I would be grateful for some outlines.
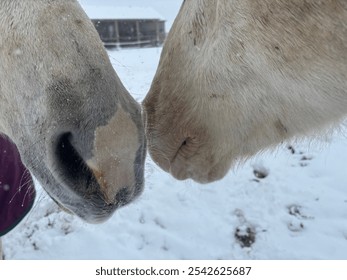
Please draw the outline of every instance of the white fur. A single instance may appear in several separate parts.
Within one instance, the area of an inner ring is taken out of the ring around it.
[[[347,2],[343,0],[308,1],[294,0],[264,1],[250,0],[185,0],[165,43],[158,69],[150,90],[143,104],[146,117],[147,136],[151,155],[162,168],[170,172],[178,179],[192,178],[200,182],[209,182],[222,178],[233,164],[250,156],[263,149],[295,136],[315,135],[319,131],[337,124],[344,118],[347,112]]]

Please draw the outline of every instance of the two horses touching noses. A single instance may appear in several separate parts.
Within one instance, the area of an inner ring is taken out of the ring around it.
[[[215,0],[185,0],[165,43],[158,68],[150,90],[143,103],[144,121],[142,121],[140,105],[132,98],[116,75],[95,29],[76,0],[45,1],[41,0],[1,0],[0,5],[0,132],[8,136],[18,148],[25,165],[57,203],[88,222],[101,222],[108,218],[117,208],[134,200],[142,192],[146,142],[147,138],[150,153],[155,162],[178,179],[191,178],[204,184],[222,178],[235,162],[246,158],[265,148],[297,135],[305,135],[330,126],[343,118],[347,111],[347,0],[276,0]]]

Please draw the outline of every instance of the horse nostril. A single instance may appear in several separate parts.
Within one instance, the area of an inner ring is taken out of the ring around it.
[[[80,188],[80,186],[90,187],[95,180],[94,176],[82,157],[75,148],[72,143],[72,133],[68,132],[63,134],[58,137],[57,143],[55,147],[55,152],[54,157],[55,163],[58,167],[58,171],[62,173],[69,181],[74,183],[72,185],[76,187],[76,191],[86,191],[86,188]]]
[[[199,146],[199,144],[196,138],[192,137],[186,137],[181,143],[180,147],[179,147],[176,155],[175,158],[179,155],[185,157],[183,158],[188,158],[194,155],[197,150]]]
[[[71,133],[63,133],[58,139],[57,145],[56,148],[56,157],[59,161],[61,164],[61,166],[66,166],[66,169],[68,169],[73,173],[78,172],[80,168],[80,167],[84,165],[84,162],[81,157],[71,143],[72,135]]]

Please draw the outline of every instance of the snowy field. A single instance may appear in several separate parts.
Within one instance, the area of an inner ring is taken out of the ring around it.
[[[347,138],[340,134],[320,142],[285,145],[270,153],[266,153],[231,171],[225,179],[209,185],[200,185],[191,181],[179,182],[163,172],[148,158],[146,165],[146,186],[144,194],[134,203],[121,209],[106,223],[99,225],[90,225],[61,211],[41,190],[34,208],[25,220],[3,239],[6,259],[347,259],[347,183],[345,159],[347,154]],[[109,52],[112,63],[125,85],[140,103],[148,90],[158,62],[161,49],[157,48],[147,49],[135,49]]]
[[[34,208],[19,226],[3,238],[4,251],[6,259],[347,259],[347,177],[345,160],[347,155],[347,137],[341,132],[320,142],[300,143],[288,143],[271,152],[267,152],[230,171],[226,178],[218,182],[207,185],[200,185],[190,181],[180,182],[163,172],[148,157],[146,164],[146,186],[143,195],[135,202],[117,211],[113,217],[105,223],[100,225],[86,224],[79,219],[61,211],[38,186],[39,193]],[[161,48],[145,48],[116,51],[109,51],[110,58],[120,78],[137,101],[141,102],[148,90],[158,64]],[[104,4],[115,3],[123,5],[150,4],[167,19],[167,27],[171,25],[180,5],[181,0],[153,0],[149,1],[137,0],[99,0],[79,0],[83,4]]]

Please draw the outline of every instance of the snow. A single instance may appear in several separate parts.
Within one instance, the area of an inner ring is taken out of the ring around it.
[[[347,154],[347,139],[342,131],[318,142],[292,143],[264,153],[231,170],[223,180],[207,185],[199,185],[189,180],[181,182],[176,180],[156,166],[148,156],[146,163],[146,186],[143,195],[135,202],[117,211],[113,217],[103,224],[96,225],[87,224],[75,217],[61,211],[39,187],[39,195],[34,207],[26,219],[16,228],[3,238],[4,251],[7,259],[347,259],[347,183],[345,159]],[[136,99],[141,102],[149,88],[159,60],[161,48],[145,48],[109,51],[110,58],[117,72],[124,84]]]

